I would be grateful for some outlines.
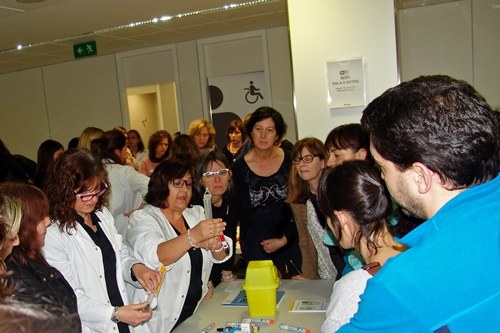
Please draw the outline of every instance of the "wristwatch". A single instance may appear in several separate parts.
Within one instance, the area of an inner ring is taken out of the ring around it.
[[[112,322],[114,322],[116,324],[120,322],[120,320],[118,314],[118,307],[114,307],[113,313],[111,318]]]

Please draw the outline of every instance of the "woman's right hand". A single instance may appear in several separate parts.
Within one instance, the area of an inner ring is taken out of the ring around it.
[[[201,221],[198,225],[191,229],[191,238],[195,244],[200,243],[212,238],[217,237],[222,234],[225,229],[226,223],[222,219],[218,218],[210,219]]]
[[[118,317],[120,321],[135,327],[136,326],[141,324],[147,321],[151,318],[152,314],[152,309],[148,307],[147,310],[145,310],[148,304],[146,301],[141,303],[122,306],[118,308]]]

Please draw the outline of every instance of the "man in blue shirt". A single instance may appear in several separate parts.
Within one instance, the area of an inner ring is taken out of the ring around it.
[[[348,324],[340,328],[340,332],[498,332],[500,328],[500,191],[499,162],[500,136],[493,112],[482,96],[469,84],[445,76],[421,76],[390,89],[370,103],[364,111],[361,122],[370,132],[370,149],[391,194],[400,206],[416,216],[428,220],[400,240],[410,248],[386,263],[381,271],[369,281],[360,302],[358,311]]]

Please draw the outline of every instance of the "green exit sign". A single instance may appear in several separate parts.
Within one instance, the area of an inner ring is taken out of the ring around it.
[[[75,59],[91,56],[97,55],[97,51],[96,42],[94,41],[91,41],[83,43],[75,44],[73,46],[74,55]]]

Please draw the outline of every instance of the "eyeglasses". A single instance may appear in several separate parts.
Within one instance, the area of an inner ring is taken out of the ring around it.
[[[177,179],[175,179],[171,181],[172,185],[176,188],[182,188],[185,183],[186,188],[188,189],[192,189],[193,183],[193,181],[191,180]]]
[[[226,168],[227,169],[221,169],[217,171],[210,171],[203,173],[203,177],[204,177],[207,179],[214,179],[216,175],[217,176],[222,178],[228,175],[230,170]]]
[[[318,155],[315,155],[310,154],[306,155],[293,159],[292,163],[295,164],[299,164],[302,160],[305,163],[311,163],[313,161],[314,157],[318,157]]]
[[[99,192],[92,194],[84,194],[78,193],[74,194],[83,202],[87,202],[90,201],[95,197],[99,197],[103,195],[107,190],[108,189],[108,185],[105,183],[103,183],[104,187],[102,187],[99,191]]]

